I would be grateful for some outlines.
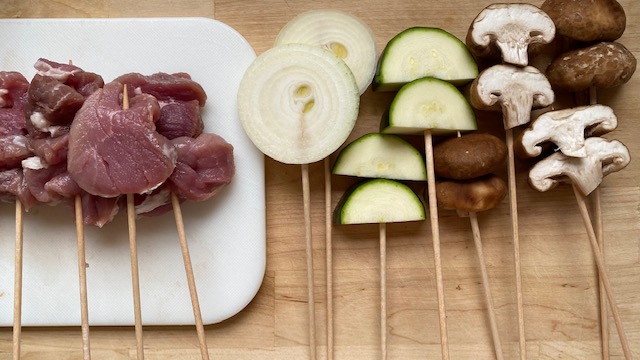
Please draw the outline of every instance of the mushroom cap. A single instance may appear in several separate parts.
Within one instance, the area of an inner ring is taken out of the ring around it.
[[[577,187],[580,192],[586,196],[598,187],[606,175],[623,169],[630,163],[630,153],[626,146],[619,141],[615,140],[610,141],[597,137],[585,139],[586,157],[569,157],[561,152],[557,152],[540,161],[532,167],[529,173],[529,184],[537,190],[543,192],[554,188],[560,183],[570,183]]]
[[[555,24],[547,14],[539,8],[530,4],[510,4],[498,3],[489,5],[480,12],[472,22],[466,37],[466,43],[473,55],[480,58],[493,57],[501,57],[504,62],[522,66],[528,65],[528,55],[529,45],[550,43],[555,36]]]
[[[533,66],[519,67],[511,65],[499,64],[486,69],[472,82],[470,90],[470,102],[473,107],[482,110],[501,110],[504,115],[504,129],[509,129],[529,122],[531,109],[549,106],[553,103],[555,96],[550,84],[545,75]]]
[[[530,157],[539,156],[542,152],[541,142],[553,142],[561,152],[568,156],[577,157],[583,157],[587,155],[585,147],[585,133],[591,132],[595,129],[601,134],[612,131],[617,127],[617,118],[612,109],[608,106],[596,104],[596,105],[583,106],[546,112],[534,120],[526,130],[522,132],[518,142],[523,154]]]
[[[621,37],[626,27],[626,16],[623,8],[616,0],[547,0],[540,6],[555,23],[557,33],[561,35],[575,40],[584,42],[603,41],[612,41]]]
[[[603,88],[609,88],[621,85],[629,81],[636,69],[637,61],[633,54],[622,44],[615,42],[601,42],[583,48],[565,52],[552,61],[546,70],[547,77],[552,85],[565,90],[576,92],[586,90],[590,87]]]
[[[495,207],[505,198],[507,191],[507,186],[504,180],[495,175],[491,174],[483,177],[469,180],[438,180],[436,183],[436,194],[438,206],[444,209],[471,212],[477,212],[489,210]]]
[[[470,179],[486,175],[494,171],[505,162],[508,152],[506,145],[501,139],[493,135],[486,133],[471,133],[462,136],[449,138],[434,146],[433,151],[434,168],[436,176],[452,179],[463,180]]]

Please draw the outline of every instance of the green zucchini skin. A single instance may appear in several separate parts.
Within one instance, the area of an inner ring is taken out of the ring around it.
[[[423,203],[415,192],[407,185],[399,181],[387,179],[367,179],[359,182],[351,186],[343,195],[339,201],[332,215],[334,224],[367,224],[399,222],[420,221],[426,219],[426,213]],[[358,219],[353,220],[353,213],[348,212],[362,211],[365,206],[374,206],[373,210]],[[385,196],[385,201],[381,202],[371,198],[377,195]],[[409,207],[411,212],[399,217],[399,213],[406,211]],[[393,192],[392,196],[386,196],[384,193]]]
[[[458,87],[471,81],[478,76],[478,66],[475,60],[466,44],[450,33],[440,28],[428,27],[411,27],[397,34],[387,43],[378,60],[372,86],[373,91],[396,91],[406,83],[424,77],[434,77],[451,82]],[[402,58],[403,54],[410,54],[410,59]],[[400,69],[410,70],[408,75]]]
[[[420,181],[426,181],[426,172],[425,161],[421,153],[410,143],[397,135],[392,134],[370,133],[364,135],[348,144],[338,155],[332,169],[332,174],[371,178],[384,178],[397,180]]]

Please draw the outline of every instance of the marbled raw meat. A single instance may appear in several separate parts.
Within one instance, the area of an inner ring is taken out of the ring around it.
[[[203,133],[197,139],[183,137],[172,140],[178,153],[178,159],[175,170],[169,178],[169,186],[181,198],[194,201],[202,201],[208,199],[214,195],[226,185],[230,183],[235,173],[235,166],[233,154],[233,146],[218,135],[209,133]]]
[[[130,99],[130,108],[123,111],[121,100],[123,85],[117,82],[111,82],[91,95],[85,102],[72,124],[69,135],[68,171],[81,188],[94,195],[106,197],[114,197],[123,194],[149,192],[162,184],[171,174],[175,167],[176,151],[171,141],[155,131],[155,122],[159,115],[159,106],[156,99],[146,94],[137,95]]]
[[[0,171],[0,200],[8,202],[15,202],[16,199],[20,200],[24,209],[28,211],[33,206],[37,204],[37,200],[33,196],[29,190],[23,174],[23,170],[21,168],[9,169],[11,170]]]
[[[24,108],[27,101],[27,94],[29,87],[29,83],[23,75],[17,72],[12,72],[0,71],[0,136],[13,135],[22,135],[26,134],[26,118],[24,114]]]

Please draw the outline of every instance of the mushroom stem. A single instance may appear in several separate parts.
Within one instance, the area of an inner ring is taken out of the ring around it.
[[[625,359],[632,359],[632,355],[627,337],[625,333],[616,302],[612,292],[611,287],[604,263],[604,261],[587,208],[584,196],[576,186],[573,186],[573,188],[577,203],[585,226],[587,230],[587,234],[590,241],[593,253],[599,273],[600,279],[603,285],[610,307],[621,343]]]

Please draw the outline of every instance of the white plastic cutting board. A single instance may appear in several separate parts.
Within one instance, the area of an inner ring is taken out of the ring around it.
[[[264,176],[264,158],[245,135],[237,118],[236,97],[238,85],[245,70],[255,57],[254,51],[243,37],[227,25],[210,19],[190,18],[148,19],[35,19],[0,20],[0,70],[21,72],[30,80],[35,73],[33,65],[40,56],[58,62],[71,61],[85,70],[101,74],[107,82],[124,73],[187,72],[205,88],[208,98],[203,114],[205,131],[218,133],[234,146],[236,174],[231,185],[216,197],[201,203],[184,203],[182,209],[204,324],[220,322],[239,312],[253,299],[263,280],[266,260]],[[64,206],[40,206],[24,215],[23,326],[80,325],[79,288],[75,226],[71,208]],[[143,325],[194,324],[193,313],[173,213],[154,218],[143,218],[136,221]],[[85,228],[89,316],[91,325],[132,325],[134,317],[126,212],[121,212],[115,221],[101,228]],[[2,203],[0,209],[0,325],[11,325],[13,321],[15,213],[14,205]]]

